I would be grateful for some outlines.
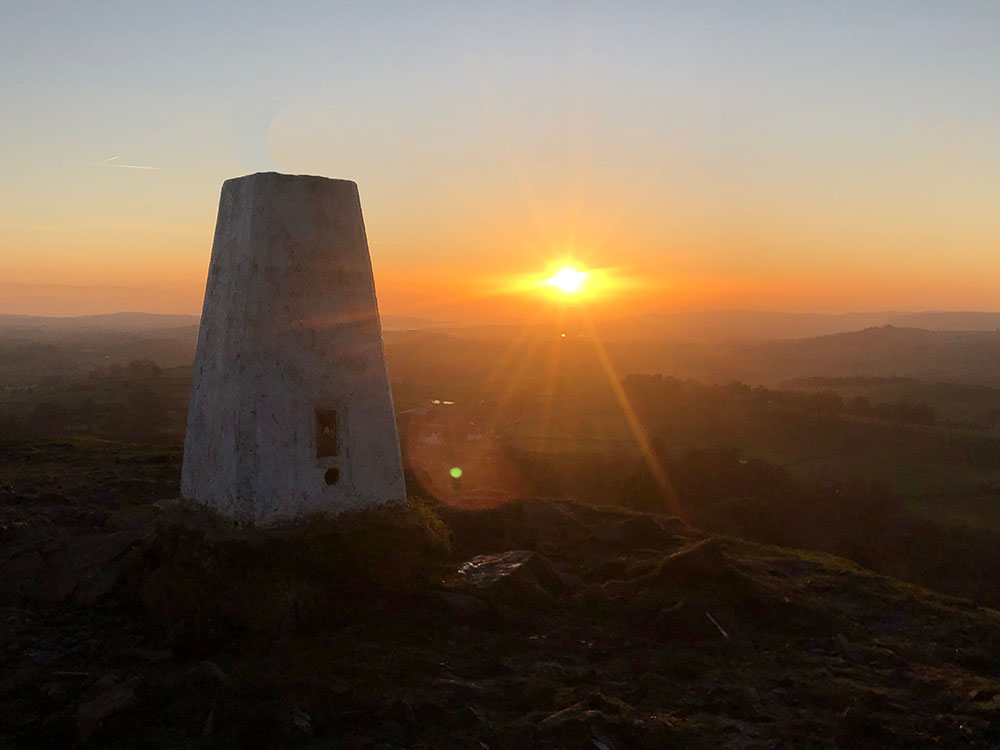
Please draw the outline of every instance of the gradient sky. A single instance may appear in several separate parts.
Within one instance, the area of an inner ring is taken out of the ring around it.
[[[533,278],[563,256],[603,269],[623,283],[587,303],[615,313],[714,308],[793,310],[1000,309],[1000,3],[992,1],[674,2],[58,2],[14,2],[0,6],[0,149],[0,312],[61,315],[132,310],[199,313],[221,183],[229,177],[267,169],[348,178],[359,182],[382,312],[440,319],[492,320],[533,316],[551,304],[531,293],[512,291],[512,279]]]

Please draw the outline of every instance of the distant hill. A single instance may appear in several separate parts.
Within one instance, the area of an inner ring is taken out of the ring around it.
[[[109,314],[68,317],[55,317],[0,314],[0,328],[29,331],[34,330],[57,331],[138,331],[180,328],[199,324],[200,316],[175,314],[159,314],[136,312],[121,312]]]
[[[888,323],[895,326],[921,328],[932,330],[970,331],[975,330],[1000,330],[1000,313],[992,312],[923,312],[921,313],[893,313]]]
[[[604,334],[601,347],[618,376],[634,373],[658,373],[710,383],[740,382],[774,387],[796,378],[907,377],[930,383],[944,382],[1000,388],[1000,331],[940,331],[884,326],[812,338],[725,342],[709,341],[687,343],[665,339],[641,342]],[[563,338],[552,330],[539,328],[518,334],[514,331],[488,338],[449,330],[391,333],[386,336],[386,353],[395,382],[402,384],[437,382],[446,375],[457,383],[475,383],[487,378],[544,384],[553,360],[553,342],[559,342],[558,358],[560,377],[565,382],[586,382],[607,377],[591,338],[576,334]]]
[[[0,314],[0,328],[5,330],[70,332],[75,331],[145,331],[180,328],[199,325],[201,316],[180,314],[160,314],[136,312],[121,312],[108,314],[62,317],[37,316],[10,314]],[[429,319],[411,316],[383,315],[381,320],[384,330],[410,330],[431,329],[444,324]]]
[[[1000,331],[938,331],[890,326],[880,326],[857,331],[817,337],[756,342],[705,342],[686,344],[673,344],[667,341],[640,346],[625,343],[607,344],[619,372],[658,372],[710,382],[740,381],[752,385],[761,384],[774,386],[793,379],[821,377],[905,377],[930,382],[946,382],[995,387],[1000,387]]]
[[[798,313],[734,310],[685,312],[641,316],[607,321],[597,326],[612,337],[649,341],[670,340],[693,342],[744,341],[808,338],[890,325],[931,330],[967,331],[1000,329],[1000,312],[869,312],[838,314]]]
[[[1000,331],[938,331],[890,326],[799,340],[777,341],[741,347],[733,352],[737,361],[742,361],[748,377],[756,373],[748,382],[770,382],[816,376],[841,377],[865,376],[876,377],[904,376],[933,382],[938,381],[994,386],[1000,383]]]
[[[770,341],[812,338],[887,326],[923,329],[933,331],[1000,331],[1000,312],[866,312],[839,314],[771,312],[767,311],[722,310],[667,313],[594,319],[593,324],[602,340],[654,344],[695,344],[760,343]],[[453,334],[465,339],[484,340],[510,339],[534,331],[544,332],[556,326],[571,336],[588,336],[589,328],[571,314],[558,320],[480,324],[464,324],[432,321],[424,319],[383,316],[383,329],[387,331],[426,330]]]
[[[734,310],[668,313],[598,320],[597,327],[605,340],[701,342],[759,342],[768,340],[809,338],[890,325],[936,331],[1000,331],[1000,312],[953,311],[903,312],[866,312],[839,314],[804,313]],[[60,331],[143,331],[176,328],[200,324],[200,316],[133,312],[67,317],[54,317],[0,314],[0,329]],[[381,315],[382,328],[387,331],[433,330],[453,332],[465,337],[480,338],[504,338],[532,323],[481,324],[440,321],[416,316]]]
[[[64,382],[114,364],[123,365],[135,360],[153,360],[163,367],[187,365],[193,361],[198,332],[198,317],[185,315],[159,315],[144,313],[117,313],[119,314],[59,318],[13,315],[0,315],[0,387],[35,386],[44,383]]]
[[[792,379],[822,377],[902,377],[1000,388],[1000,312],[861,313],[841,316],[719,312],[682,314],[597,323],[597,331],[617,373],[661,373],[708,382],[736,381],[774,386]],[[25,382],[46,371],[86,370],[111,363],[150,358],[167,367],[192,363],[199,319],[195,316],[119,313],[69,318],[0,315],[0,372],[0,382]],[[499,362],[513,341],[560,342],[564,366],[587,369],[600,368],[588,331],[570,326],[554,327],[552,320],[527,326],[460,326],[407,316],[383,316],[387,353],[392,367],[401,373],[444,366],[453,371],[481,372],[485,363]],[[955,325],[948,330],[887,324],[821,335],[795,336],[807,330],[855,325],[873,317],[893,317],[935,326]],[[525,363],[537,354],[543,371],[545,344],[535,354],[523,353],[515,361]],[[38,348],[41,356],[30,364],[26,346]]]

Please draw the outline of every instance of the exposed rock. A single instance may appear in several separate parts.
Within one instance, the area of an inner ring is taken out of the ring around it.
[[[714,581],[727,571],[728,565],[723,555],[720,540],[716,537],[711,537],[688,545],[661,560],[652,571],[628,581],[633,591],[637,591],[660,585],[681,586]]]
[[[558,595],[566,590],[567,586],[557,568],[544,555],[526,550],[512,550],[504,552],[477,556],[459,566],[457,571],[460,584],[490,597],[506,600],[525,598],[533,600],[543,600]]]

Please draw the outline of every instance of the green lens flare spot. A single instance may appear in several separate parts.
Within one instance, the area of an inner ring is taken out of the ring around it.
[[[456,467],[452,467],[449,471],[450,476],[455,479],[460,479],[463,473],[462,468]]]

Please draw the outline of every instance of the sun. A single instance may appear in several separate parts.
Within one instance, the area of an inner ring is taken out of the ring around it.
[[[556,289],[565,294],[576,294],[582,291],[584,283],[589,274],[569,266],[562,268],[552,276],[545,280],[546,284]]]

